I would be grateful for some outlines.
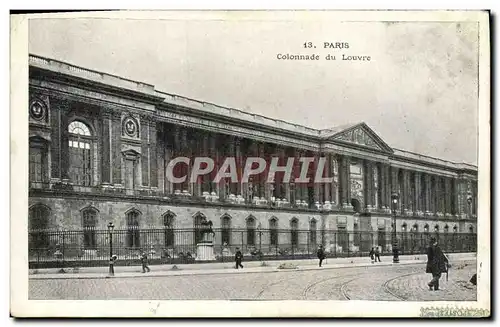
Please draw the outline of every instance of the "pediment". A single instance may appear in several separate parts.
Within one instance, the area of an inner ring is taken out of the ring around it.
[[[385,152],[393,152],[392,148],[387,145],[375,132],[364,123],[360,123],[335,133],[327,138],[330,140],[334,140],[363,146]]]

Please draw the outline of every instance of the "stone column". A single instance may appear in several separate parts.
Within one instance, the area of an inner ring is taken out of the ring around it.
[[[403,170],[403,189],[402,194],[403,202],[402,200],[403,208],[403,213],[406,215],[410,213],[412,208],[411,209],[410,196],[410,182],[409,184],[410,177],[410,173],[407,169]]]
[[[422,209],[422,205],[421,188],[422,190],[421,181],[421,173],[419,172],[415,172],[414,175],[414,201],[415,205],[414,209],[417,215],[421,215]]]
[[[331,186],[331,196],[332,200],[330,200],[336,204],[339,208],[341,204],[339,200],[339,167],[337,157],[336,155],[331,155],[331,165],[332,169],[331,169],[333,180]]]
[[[315,179],[315,175],[318,167],[318,162],[320,155],[319,151],[318,153],[314,153],[313,172],[313,173],[310,178],[310,183],[311,181],[314,188],[314,202],[320,202],[321,204],[320,197],[320,187],[319,183],[316,183],[314,179]]]
[[[458,216],[460,215],[459,198],[459,185],[458,180],[457,178],[453,178],[452,183],[452,213],[454,216]]]
[[[288,202],[290,202],[290,180],[284,180],[284,173],[281,174],[282,177],[281,178],[283,185],[285,189],[285,197]],[[284,163],[283,165],[286,165],[288,161],[288,157],[287,153],[289,153],[289,151],[287,151],[283,146],[281,154],[282,159],[283,157]]]
[[[369,164],[368,160],[364,159],[361,161],[362,165],[363,185],[363,190],[364,208],[361,209],[366,209],[368,212],[371,208],[370,185],[370,173]]]
[[[345,164],[344,159],[342,155],[337,155],[338,169],[338,204],[339,208],[343,207],[346,202],[345,193],[344,189],[345,189],[345,170],[344,166]]]
[[[431,177],[429,174],[425,173],[424,176],[425,188],[424,199],[425,215],[430,215],[432,211],[431,204]]]
[[[386,206],[386,188],[385,179],[386,177],[384,164],[380,163],[377,163],[378,175],[378,187],[379,207],[380,209],[384,210]]]
[[[209,157],[214,160],[214,172],[218,171],[219,165],[218,158],[219,160],[219,148],[217,139],[217,135],[211,132],[210,131],[209,138]],[[211,193],[214,192],[218,195],[219,195],[218,184],[213,181],[213,176],[215,175],[209,174],[204,175],[207,177],[210,184],[211,185],[210,190]]]
[[[331,154],[327,153],[324,154],[325,162],[325,170],[324,168],[326,178],[330,178],[332,175],[331,170],[332,172],[331,161]],[[332,201],[330,193],[331,191],[331,183],[324,183],[323,186],[324,198],[324,202],[328,201],[329,202],[331,203]]]
[[[450,178],[446,177],[444,177],[445,187],[444,194],[445,192],[445,206],[444,215],[446,216],[450,216],[452,212],[451,199],[451,182]]]
[[[351,191],[350,168],[350,157],[348,156],[343,155],[341,158],[342,165],[342,169],[340,169],[340,179],[342,182],[342,204],[343,208],[348,209],[352,209],[352,206],[350,202],[351,198]]]
[[[433,184],[433,192],[434,190],[433,197],[433,213],[437,214],[440,210],[439,209],[439,195],[440,197],[439,190],[439,181],[438,176],[435,176],[434,174],[433,179],[434,183]]]
[[[291,179],[295,186],[295,203],[296,205],[299,200],[302,200],[301,183],[299,183],[295,182],[295,179],[299,177],[300,173],[300,161],[299,163],[300,155],[300,151],[294,148],[293,150],[294,152],[294,167],[292,175],[292,179]]]
[[[230,138],[234,138],[234,145],[232,140],[230,140],[231,144],[231,149],[230,156],[235,156],[236,165],[238,180],[234,188],[234,193],[233,192],[233,187],[231,187],[231,193],[235,194],[236,195],[240,195],[244,196],[243,192],[244,188],[244,184],[240,182],[242,178],[243,173],[242,172],[244,168],[245,163],[243,161],[243,157],[241,153],[241,139],[238,137],[232,137]]]
[[[307,204],[310,205],[309,201],[308,186],[309,186],[308,183],[302,183],[301,188],[301,196],[304,201],[306,201]],[[301,155],[304,156],[309,156],[309,153],[306,151],[301,151]],[[302,165],[304,165],[304,163],[301,164],[301,168],[302,170]],[[307,173],[306,178],[310,175],[308,174]]]
[[[391,186],[391,181],[390,166],[387,164],[383,164],[384,174],[385,195],[385,200],[386,212],[390,212],[392,207],[391,198],[391,191],[392,193]]]
[[[378,191],[375,187],[376,183],[378,185],[375,180],[378,176],[377,170],[377,166],[376,164],[372,162],[368,162],[370,182],[370,193],[369,191],[370,202],[372,209],[376,209],[377,207],[377,203],[376,199]]]

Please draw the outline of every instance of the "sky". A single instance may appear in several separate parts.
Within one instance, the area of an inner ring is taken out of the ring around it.
[[[31,19],[29,29],[29,52],[64,61],[88,68],[155,85],[157,90],[238,109],[319,129],[363,121],[392,147],[452,161],[477,165],[478,71],[478,25],[472,22],[343,22],[332,19],[289,19],[261,20],[257,15],[252,19],[181,20],[101,19]],[[321,60],[309,61],[277,60],[277,54],[318,54]],[[341,61],[342,55],[357,56],[370,56],[370,61]],[[324,43],[349,43],[349,49],[324,49]],[[304,48],[304,42],[311,42],[317,48]],[[324,60],[327,54],[335,55],[337,60]]]

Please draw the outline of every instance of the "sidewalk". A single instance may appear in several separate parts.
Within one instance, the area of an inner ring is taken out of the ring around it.
[[[382,266],[388,266],[393,265],[392,260],[392,256],[382,256],[382,261],[372,264],[369,257],[333,258],[329,258],[325,260],[322,268],[318,267],[318,259],[298,260],[287,260],[265,261],[266,266],[263,266],[261,261],[255,261],[243,262],[245,269],[234,269],[234,262],[220,263],[186,264],[182,264],[176,265],[177,269],[173,269],[173,265],[159,265],[151,266],[151,273],[142,273],[142,269],[140,265],[132,266],[119,266],[115,267],[115,278],[152,277],[191,275],[227,274],[242,273],[252,273],[296,271],[361,267]],[[108,267],[87,267],[76,270],[69,268],[65,269],[66,273],[59,273],[60,268],[29,270],[29,279],[87,279],[104,278],[108,277]],[[411,264],[424,264],[427,260],[426,255],[406,255],[400,256],[400,262],[394,265]],[[447,254],[452,264],[462,261],[472,261],[476,260],[476,253],[457,253],[455,254]],[[294,266],[293,268],[283,269],[277,269],[282,264]]]

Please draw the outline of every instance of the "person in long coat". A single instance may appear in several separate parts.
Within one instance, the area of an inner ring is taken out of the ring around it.
[[[319,267],[322,267],[322,263],[326,256],[325,252],[323,248],[323,245],[319,245],[319,247],[317,251],[317,256],[319,260]]]
[[[430,290],[439,290],[439,282],[442,273],[447,272],[449,265],[448,259],[444,254],[441,249],[438,245],[436,238],[431,238],[431,244],[427,250],[427,255],[428,259],[426,267],[426,273],[431,273],[433,278],[428,284]]]

